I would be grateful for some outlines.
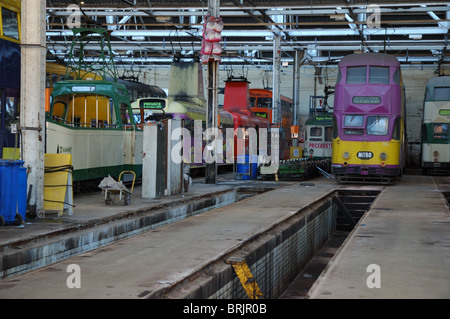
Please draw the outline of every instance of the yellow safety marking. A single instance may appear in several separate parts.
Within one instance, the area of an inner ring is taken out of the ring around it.
[[[263,298],[263,294],[261,293],[260,289],[247,264],[245,260],[231,258],[226,260],[226,264],[227,263],[232,265],[237,275],[247,294],[250,299],[256,299]]]

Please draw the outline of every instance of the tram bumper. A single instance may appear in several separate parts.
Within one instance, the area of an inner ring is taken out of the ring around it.
[[[381,167],[383,166],[353,165],[348,165],[346,166],[338,164],[332,164],[332,172],[337,175],[349,175],[372,176],[398,176],[400,173],[400,167],[397,165],[387,166]]]

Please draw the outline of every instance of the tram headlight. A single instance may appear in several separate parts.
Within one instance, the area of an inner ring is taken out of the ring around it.
[[[386,153],[382,152],[381,154],[380,152],[380,159],[384,161],[387,159],[388,155]]]
[[[344,152],[342,155],[344,159],[348,159],[350,157],[350,153],[348,152]]]
[[[438,157],[439,156],[439,152],[438,151],[434,151],[433,154],[434,157]]]

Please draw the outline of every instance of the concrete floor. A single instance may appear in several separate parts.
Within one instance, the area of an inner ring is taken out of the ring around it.
[[[260,233],[290,216],[300,208],[308,205],[338,188],[350,188],[365,187],[360,185],[339,185],[323,177],[313,181],[310,187],[293,182],[260,196],[251,197],[231,205],[210,211],[187,219],[48,266],[23,275],[0,281],[0,298],[138,298],[147,296],[185,277],[234,249],[256,234]],[[450,298],[450,213],[448,205],[431,177],[419,176],[405,176],[400,183],[386,187],[374,203],[371,210],[360,222],[357,227],[338,252],[309,293],[308,298]],[[0,244],[31,236],[37,240],[39,236],[66,227],[73,227],[79,223],[101,220],[106,228],[109,219],[141,210],[150,205],[164,205],[184,198],[180,195],[151,202],[140,199],[137,192],[129,206],[105,206],[100,194],[86,195],[81,199],[73,216],[65,216],[52,223],[45,223],[35,228],[15,229],[4,229],[0,231]],[[232,185],[205,185],[200,183],[192,186],[189,196],[206,194],[222,189],[229,189]],[[72,264],[80,265],[81,274],[81,289],[67,288],[67,281],[71,274],[67,269]],[[368,288],[366,282],[371,273],[367,271],[367,267],[374,264],[379,266],[381,288]],[[448,187],[450,176],[442,180],[441,187]]]
[[[437,186],[429,176],[404,176],[399,184],[387,186],[373,204],[372,208],[344,244],[308,294],[308,298],[441,298],[445,299],[450,298],[450,209]],[[444,180],[442,187],[448,187],[450,176]],[[378,282],[380,287],[368,288],[367,280],[372,287]],[[370,268],[377,264],[378,268]]]
[[[314,186],[302,186],[297,183],[293,183],[257,196],[251,197],[227,206],[209,211],[113,244],[25,274],[1,281],[0,286],[0,298],[136,298],[143,297],[182,279],[199,269],[238,247],[247,240],[279,223],[304,207],[333,191],[336,185],[325,179],[314,181]],[[66,282],[70,275],[67,270],[71,264],[79,265],[81,272],[81,289],[68,289]],[[203,189],[203,192],[212,192],[214,187],[208,184],[208,189]]]

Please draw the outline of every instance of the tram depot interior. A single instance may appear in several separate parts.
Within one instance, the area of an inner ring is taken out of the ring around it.
[[[407,134],[413,163],[419,164],[420,137],[424,92],[426,83],[430,78],[449,73],[448,39],[450,26],[450,13],[448,3],[444,1],[377,1],[377,18],[373,15],[375,10],[368,12],[365,2],[355,0],[343,1],[291,1],[287,0],[265,1],[220,1],[220,13],[225,25],[222,35],[222,51],[219,75],[219,87],[223,88],[224,82],[230,74],[247,77],[251,88],[272,87],[273,51],[274,44],[272,32],[281,31],[281,80],[280,93],[293,99],[295,52],[300,52],[301,65],[299,72],[299,125],[308,118],[310,96],[323,96],[325,87],[335,85],[337,73],[337,64],[343,56],[353,53],[370,52],[388,53],[397,57],[401,63],[406,92],[407,118]],[[87,18],[112,30],[122,30],[121,36],[111,38],[119,74],[138,76],[140,81],[167,89],[168,85],[170,64],[176,54],[190,54],[201,51],[201,22],[208,9],[206,1],[86,1],[82,2],[83,20]],[[64,58],[70,45],[66,20],[74,12],[66,9],[73,1],[48,0],[46,13],[47,29],[47,61],[57,61]],[[372,29],[364,22],[370,18],[371,23],[381,22],[381,29]],[[219,94],[219,106],[223,101],[223,94]],[[333,106],[333,95],[327,102]]]
[[[374,1],[344,0],[224,0],[195,1],[183,0],[74,0],[46,0],[46,7],[40,19],[45,20],[45,60],[40,63],[57,63],[63,65],[69,61],[69,54],[73,37],[72,27],[91,28],[105,28],[110,36],[110,41],[118,76],[131,78],[145,84],[157,87],[169,95],[171,68],[174,62],[192,62],[201,55],[204,23],[209,12],[218,13],[223,22],[220,41],[221,48],[220,59],[218,63],[218,90],[210,90],[218,93],[217,105],[221,111],[224,106],[226,90],[225,86],[230,77],[247,80],[249,89],[259,89],[278,90],[279,94],[292,100],[295,111],[295,122],[291,126],[298,126],[300,138],[296,136],[299,146],[303,146],[302,133],[308,120],[311,116],[311,109],[328,111],[331,115],[335,109],[335,86],[340,74],[338,66],[345,57],[355,54],[381,53],[394,57],[400,64],[402,82],[404,86],[404,104],[406,108],[404,133],[407,138],[406,142],[407,154],[405,175],[418,176],[429,179],[425,187],[438,189],[433,195],[434,204],[448,201],[450,192],[448,170],[450,166],[447,159],[447,174],[433,180],[422,171],[422,141],[424,110],[424,100],[427,83],[430,79],[443,76],[450,76],[450,3],[446,1],[427,1],[411,0],[405,1],[383,0]],[[125,205],[117,202],[114,206],[106,195],[84,194],[71,199],[80,213],[64,213],[63,219],[49,218],[56,223],[41,224],[34,231],[30,226],[25,226],[25,231],[8,227],[0,228],[0,253],[11,259],[1,267],[24,261],[26,257],[14,259],[13,253],[18,254],[21,249],[25,250],[28,245],[36,245],[43,233],[51,232],[49,242],[55,231],[55,238],[61,235],[57,230],[69,236],[79,236],[71,232],[64,233],[69,227],[81,227],[82,223],[86,223],[87,227],[98,227],[97,223],[115,227],[112,221],[119,223],[128,218],[140,218],[147,213],[143,207],[149,202],[153,205],[160,205],[158,208],[171,206],[166,202],[174,200],[173,205],[180,205],[201,193],[199,197],[217,194],[224,196],[224,185],[206,186],[200,173],[191,185],[190,192],[185,189],[180,198],[166,196],[158,197],[155,201],[146,201],[139,195],[132,194],[130,210],[124,206],[129,205],[130,197],[126,197]],[[24,284],[26,280],[9,283],[4,281],[22,275],[22,264],[9,270],[0,268],[0,297],[25,296],[31,295],[31,297],[41,296],[42,291],[50,292],[50,286],[57,299],[62,293],[70,297],[90,298],[90,292],[94,297],[131,297],[157,298],[165,294],[174,293],[167,298],[177,298],[183,290],[157,290],[169,287],[166,283],[172,280],[171,274],[167,275],[170,280],[157,278],[155,282],[145,282],[141,287],[130,280],[123,284],[124,292],[120,291],[121,284],[110,284],[107,288],[93,289],[81,293],[75,289],[59,292],[58,288],[54,288],[46,276],[54,275],[49,272],[41,274],[38,270],[28,278],[28,287]],[[313,176],[304,176],[301,183],[295,187],[304,187],[305,199],[298,195],[298,190],[292,191],[294,183],[299,183],[299,179],[289,179],[284,180],[277,175],[269,178],[271,190],[275,189],[274,202],[280,201],[279,207],[261,209],[261,218],[257,220],[250,213],[251,209],[237,209],[229,214],[231,219],[236,212],[244,214],[246,222],[244,223],[236,217],[242,227],[267,222],[281,227],[281,217],[270,215],[281,213],[287,222],[292,211],[283,212],[285,202],[287,206],[293,202],[299,205],[310,205],[308,200],[323,199],[326,192],[345,186],[340,185],[338,178],[334,178],[332,170],[318,169]],[[429,242],[435,243],[444,242],[448,240],[448,202],[438,211],[444,217],[433,215],[432,218],[439,218],[439,229],[429,236]],[[348,288],[342,295],[332,290],[331,285],[322,290],[317,283],[317,297],[322,298],[335,297],[356,298]],[[410,191],[420,193],[415,183],[405,184],[401,180],[392,184],[399,187],[390,194],[399,199]],[[203,83],[199,83],[203,87],[206,100],[211,82],[210,64],[207,59],[205,63],[199,62],[202,67]],[[391,198],[377,201],[380,215],[387,214],[389,210],[398,208],[403,215],[405,208],[400,204],[395,208]],[[265,283],[260,281],[263,276],[258,274],[254,265],[249,263],[256,279],[261,286],[262,294],[279,298],[278,288],[268,291]],[[230,285],[228,281],[220,289],[208,295],[204,292],[196,292],[189,295],[213,298],[220,295],[237,297],[225,289]],[[357,190],[380,193],[385,185],[373,185],[369,183],[349,186]],[[179,255],[186,259],[186,268],[189,264],[191,259],[193,264],[207,265],[209,261],[198,262],[203,256],[196,257],[193,251],[191,255],[184,249],[179,249],[187,255]],[[113,118],[100,122],[98,116],[98,99],[97,102],[97,120],[90,123],[91,127],[112,127]],[[171,271],[173,267],[184,267],[167,253],[167,269],[160,269],[161,273]],[[50,124],[64,130],[63,120],[56,124],[54,116],[47,118],[47,134],[52,133]],[[19,123],[24,137],[36,133],[30,124]],[[229,171],[220,178],[222,171],[218,173],[220,181],[239,183]],[[99,208],[96,215],[83,209],[85,202],[93,203]],[[102,280],[102,275],[108,275],[109,270],[93,276],[90,284],[83,280],[83,285],[89,285]],[[98,59],[98,48],[93,45],[89,45],[84,49]],[[450,298],[448,286],[436,294],[437,298]],[[22,58],[26,50],[43,46],[29,43],[22,46]],[[365,102],[352,102],[363,104],[377,104],[369,100],[376,96],[353,96],[361,99],[368,98]],[[436,274],[436,278],[442,278],[448,282],[448,269]],[[26,29],[24,26],[27,22],[22,8],[21,24],[22,36]],[[236,234],[238,241],[249,236],[253,239],[258,237],[253,234]],[[373,233],[363,234],[355,240],[371,240]],[[126,276],[143,276],[146,270],[139,269]],[[13,0],[0,1],[2,7],[12,8]],[[58,84],[47,73],[46,86]],[[446,130],[448,139],[448,127],[449,109],[439,114],[447,118]],[[36,189],[28,189],[29,195],[35,203]],[[183,231],[189,231],[191,227],[181,227],[176,230],[177,237]],[[170,235],[160,241],[168,245],[174,237]],[[184,268],[174,270],[177,276],[187,273]],[[230,279],[223,275],[220,280],[228,280],[237,286],[235,277]],[[260,204],[256,199],[247,201],[254,208]],[[7,39],[6,28],[2,28],[0,39]],[[448,266],[448,246],[441,245],[447,260]],[[201,238],[202,234],[188,234],[192,240]],[[39,1],[21,0],[22,6],[26,3],[32,5]],[[81,85],[76,89],[72,86],[73,92],[87,88]],[[163,236],[164,231],[155,231],[154,236]],[[395,80],[395,76],[391,68],[391,85]],[[138,190],[145,187],[145,182],[142,178],[142,185],[137,185]],[[28,64],[30,60],[22,60],[22,68]],[[209,236],[222,236],[222,230]],[[264,203],[269,206],[271,202],[268,198],[269,192]],[[229,238],[222,239],[221,244],[228,244]],[[445,146],[438,151],[450,153]],[[309,161],[312,153],[302,155]],[[431,197],[424,196],[424,201],[431,202]],[[115,119],[119,123],[120,118],[118,110]],[[58,149],[64,150],[63,144],[57,144]],[[110,156],[116,158],[116,155],[111,148]],[[201,280],[200,276],[192,276],[193,280]],[[432,236],[447,236],[440,240]],[[136,264],[132,267],[139,267],[139,259],[136,259]],[[384,168],[388,161],[378,164]],[[137,258],[141,258],[144,254],[139,251]],[[282,194],[281,188],[286,188],[286,194]],[[357,152],[365,156],[370,152]],[[340,153],[339,161],[346,157]],[[395,296],[395,292],[389,292],[388,296]],[[121,155],[120,151],[121,160],[130,154]],[[145,158],[145,142],[142,158]],[[233,231],[241,231],[237,225]],[[145,247],[142,249],[157,249],[154,247]],[[208,238],[203,240],[204,243],[213,239]],[[84,93],[86,102],[89,93]],[[104,240],[101,233],[98,241]],[[222,256],[222,252],[211,253]],[[87,265],[81,269],[92,269]],[[85,129],[90,120],[83,124]],[[211,244],[207,249],[211,249],[215,245]],[[385,160],[381,155],[374,156]],[[368,295],[377,298],[381,295]],[[31,30],[25,31],[32,36]],[[156,142],[152,147],[157,150]],[[91,254],[93,261],[96,253]],[[107,289],[109,294],[102,295]],[[74,119],[71,125],[76,127]],[[440,132],[439,139],[445,133]],[[340,166],[349,166],[346,162]],[[255,184],[261,181],[255,178]],[[284,287],[284,283],[275,283]],[[360,291],[357,286],[353,291]],[[355,287],[348,282],[347,286]],[[11,244],[15,240],[20,243]],[[115,286],[116,290],[108,289]],[[42,101],[45,96],[42,91]],[[5,115],[0,120],[5,121]],[[222,122],[227,117],[221,117]],[[288,137],[292,132],[286,132]],[[264,189],[264,184],[258,186]],[[330,204],[320,204],[324,207]],[[11,238],[7,236],[15,236],[18,238]],[[34,269],[41,267],[33,265]],[[170,252],[172,247],[165,250]],[[88,166],[85,171],[90,172]],[[181,179],[185,178],[181,172]],[[161,265],[154,265],[155,269]],[[75,245],[72,242],[66,245]],[[109,107],[107,102],[105,110]],[[88,270],[83,270],[85,275]],[[294,112],[290,115],[294,118]],[[45,214],[37,217],[45,217]],[[37,238],[34,242],[31,238]],[[412,294],[413,299],[417,295]],[[228,221],[223,222],[226,226]],[[59,96],[55,94],[55,99]],[[74,132],[84,132],[80,130]],[[344,294],[349,291],[349,295]]]

